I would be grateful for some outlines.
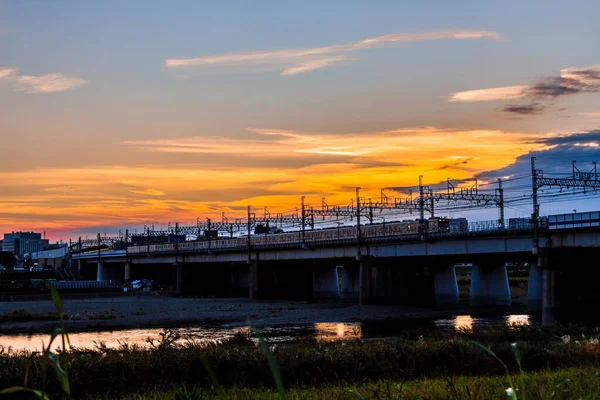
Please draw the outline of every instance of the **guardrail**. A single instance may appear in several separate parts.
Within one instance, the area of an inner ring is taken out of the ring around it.
[[[110,281],[54,281],[53,284],[57,290],[63,290],[86,289],[105,289],[111,287]]]
[[[419,233],[419,226],[417,222],[400,232],[393,223],[361,226],[363,243],[378,243],[427,240],[492,235],[506,235],[525,234],[533,232],[533,223],[526,221],[516,221],[506,220],[503,225],[498,219],[493,221],[480,221],[470,222],[465,228]],[[257,235],[251,236],[250,243],[252,248],[258,250],[284,248],[311,247],[343,245],[351,244],[356,242],[357,230],[356,226],[351,227],[346,226],[338,228],[305,231],[304,240],[300,231],[281,234]],[[207,241],[198,241],[178,243],[156,244],[129,247],[127,251],[129,255],[144,254],[186,253],[215,251],[225,252],[247,251],[247,237],[239,237]],[[540,229],[545,229],[548,225],[543,219],[540,223]]]

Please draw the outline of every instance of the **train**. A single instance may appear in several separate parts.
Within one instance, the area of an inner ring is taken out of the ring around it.
[[[405,236],[403,237],[419,239],[422,235],[431,236],[439,236],[480,232],[487,232],[500,229],[499,221],[491,222],[470,222],[465,218],[452,218],[432,217],[421,222],[417,220],[407,220],[395,222],[361,225],[361,237],[366,239]],[[312,244],[324,243],[343,240],[351,241],[357,239],[357,226],[340,226],[318,229],[307,229],[303,232],[299,230],[284,233],[280,229],[256,230],[263,233],[251,235],[250,242],[252,246],[271,246],[307,243]],[[600,227],[600,212],[587,212],[583,213],[560,214],[540,217],[540,226],[548,230]],[[215,250],[224,249],[234,250],[247,248],[248,242],[248,236],[231,237],[211,240],[206,239],[176,243],[179,251]],[[175,243],[149,243],[145,245],[128,247],[128,253],[163,252],[169,252],[175,250]],[[532,218],[510,218],[503,228],[508,232],[531,232],[533,228]]]
[[[438,234],[467,232],[469,228],[466,218],[451,219],[439,217],[432,217],[421,222],[417,220],[407,220],[395,222],[361,225],[361,234],[362,238],[404,236],[417,238],[424,234]],[[252,246],[277,245],[282,245],[305,242],[310,243],[357,239],[357,226],[340,226],[334,228],[308,229],[301,231],[284,232],[279,229],[266,231],[262,234],[251,235],[250,240]],[[217,249],[226,249],[245,248],[248,243],[248,236],[241,236],[232,238],[224,238],[213,240],[189,241],[177,244],[180,251]],[[144,253],[149,250],[150,252],[173,251],[174,243],[155,244],[149,243],[146,245],[132,246],[127,250],[131,253]]]

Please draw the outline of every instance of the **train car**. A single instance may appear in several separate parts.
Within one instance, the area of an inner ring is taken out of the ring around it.
[[[548,225],[548,229],[552,230],[585,228],[596,227],[600,227],[600,214],[599,210],[594,212],[589,212],[573,213],[549,215],[547,221]]]
[[[449,232],[452,233],[463,233],[468,232],[468,222],[466,218],[454,218],[449,220]]]
[[[508,227],[509,230],[526,230],[533,229],[533,223],[531,218],[511,218],[507,221],[509,222]]]
[[[432,217],[427,220],[427,224],[426,231],[432,233],[444,233],[450,231],[450,224],[449,219],[445,218],[437,217]]]

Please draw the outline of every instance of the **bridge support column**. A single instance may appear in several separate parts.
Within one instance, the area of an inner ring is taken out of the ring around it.
[[[444,267],[434,270],[433,274],[435,291],[435,300],[437,304],[459,304],[459,292],[455,269],[453,265],[448,267]]]
[[[558,310],[558,295],[556,285],[557,272],[553,270],[543,269],[542,274],[543,281],[542,316],[542,325],[550,325],[554,324]]]
[[[475,306],[486,305],[511,305],[511,299],[510,290],[506,268],[504,264],[499,266],[487,266],[473,265],[471,278],[470,301],[471,305]]]
[[[357,268],[352,268],[344,266],[342,269],[342,292],[341,294],[343,299],[357,299],[359,296],[360,287],[359,286],[359,274]]]
[[[543,277],[542,270],[537,263],[531,263],[528,284],[527,298],[528,310],[532,312],[537,312],[542,311],[542,307],[543,289]]]
[[[250,274],[248,270],[239,270],[235,269],[231,271],[231,293],[235,296],[240,296],[247,295],[249,290],[250,282]]]
[[[131,263],[129,262],[125,262],[124,269],[124,281],[125,283],[129,283],[131,279]]]
[[[103,261],[98,261],[97,266],[97,281],[102,281],[103,279]]]
[[[364,256],[360,256],[359,259],[359,305],[365,305],[369,303],[371,299],[371,273],[372,267],[369,258]]]
[[[79,260],[81,259],[77,260],[77,268],[79,273],[81,273],[81,260]]]
[[[249,299],[257,299],[258,297],[259,270],[258,261],[253,259],[249,265]]]
[[[176,266],[176,292],[180,295],[184,294],[184,267],[183,263],[177,261]]]
[[[320,298],[340,298],[340,291],[338,277],[337,267],[320,268],[312,272],[313,284],[313,298],[317,299]]]

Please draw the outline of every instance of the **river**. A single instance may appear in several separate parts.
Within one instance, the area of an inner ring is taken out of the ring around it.
[[[274,326],[260,326],[259,331],[266,341],[273,343],[288,342],[301,339],[313,339],[320,341],[370,339],[398,337],[408,330],[420,330],[425,332],[429,329],[444,328],[466,330],[488,326],[529,325],[540,323],[528,314],[515,314],[503,316],[478,318],[468,315],[459,315],[448,319],[392,320],[342,323],[330,322],[322,323]],[[156,328],[152,329],[133,329],[106,331],[69,333],[71,347],[86,348],[115,348],[124,344],[140,346],[146,348],[151,346],[150,341],[158,342],[163,329]],[[250,326],[190,326],[173,329],[179,336],[177,342],[220,343],[232,337],[238,332],[249,333]],[[48,343],[49,334],[0,334],[0,348],[12,351],[26,350],[31,351],[40,351],[44,343]],[[57,339],[52,347],[55,351],[61,344]]]

